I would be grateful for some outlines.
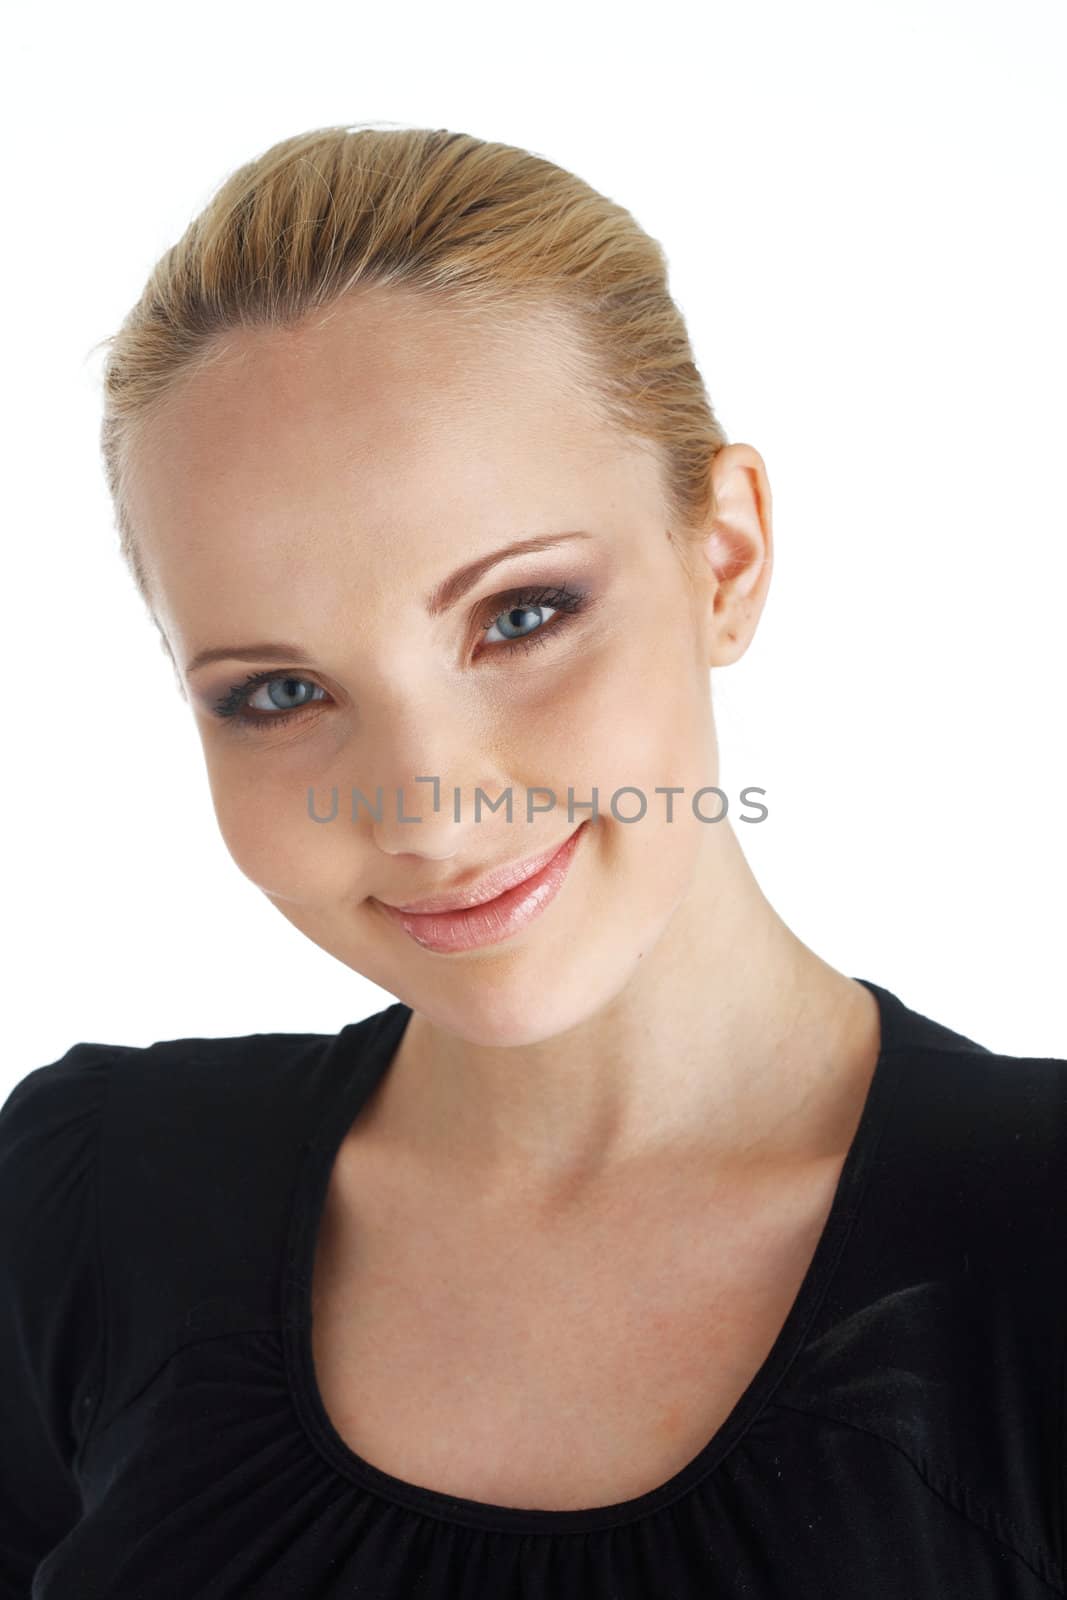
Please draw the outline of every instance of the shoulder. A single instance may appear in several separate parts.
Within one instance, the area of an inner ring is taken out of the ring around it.
[[[866,1195],[856,1234],[872,1236],[901,1269],[911,1260],[919,1277],[949,1283],[959,1269],[984,1278],[995,1300],[1012,1286],[1015,1312],[1032,1303],[1055,1321],[1067,1314],[1067,1283],[1062,1274],[1061,1200],[1067,1186],[1067,1059],[999,1050],[894,1001],[894,1012],[880,1063],[881,1095],[869,1156]]]
[[[1067,1098],[1067,1059],[996,1050],[965,1033],[906,1004],[893,993],[873,985],[881,1009],[884,1053],[908,1087],[904,1096],[921,1096],[932,1113],[943,1107],[957,1129],[986,1122],[989,1131],[1020,1133],[1020,1122],[1049,1137],[1059,1133],[1059,1111]]]
[[[930,1018],[882,990],[885,1083],[890,1110],[881,1129],[866,1211],[879,1217],[897,1241],[911,1236],[932,1248],[936,1237],[971,1265],[984,1257],[1002,1284],[1012,1279],[1022,1291],[1052,1269],[1058,1285],[1062,1235],[1056,1223],[1067,1176],[1067,1059],[995,1050],[957,1028]]]
[[[125,1051],[123,1047],[79,1041],[58,1059],[24,1074],[0,1106],[0,1367],[5,1377],[5,1427],[10,1427],[33,1483],[39,1470],[43,1481],[59,1462],[69,1463],[91,1413],[103,1357],[102,1317],[97,1251],[97,1188],[99,1136],[113,1070]],[[64,1500],[70,1491],[65,1478],[56,1493]]]
[[[261,1032],[213,1037],[196,1035],[161,1039],[146,1045],[78,1041],[61,1058],[26,1072],[0,1104],[0,1184],[10,1195],[24,1178],[35,1180],[38,1189],[48,1174],[80,1152],[85,1156],[105,1121],[123,1136],[138,1127],[145,1133],[158,1126],[177,1134],[185,1114],[254,1115],[258,1106],[266,1119],[284,1119],[287,1112],[314,1114],[321,1097],[356,1068],[375,1063],[385,1021],[395,1023],[407,1010],[398,1003],[343,1027],[337,1032]]]
[[[0,1106],[0,1296],[11,1309],[25,1296],[55,1298],[61,1284],[73,1283],[81,1264],[91,1258],[95,1249],[96,1186],[103,1115],[116,1066],[126,1055],[130,1047],[78,1041],[58,1059],[29,1071],[16,1083]]]
[[[21,1224],[31,1224],[36,1239],[50,1216],[56,1220],[62,1195],[71,1209],[78,1178],[87,1178],[95,1165],[104,1131],[114,1124],[120,1137],[136,1133],[142,1111],[145,1130],[174,1118],[176,1106],[211,1111],[212,1102],[248,1106],[256,1101],[249,1088],[259,1083],[269,1104],[276,1100],[268,1091],[287,1072],[296,1078],[307,1058],[322,1052],[324,1036],[297,1034],[258,1034],[212,1038],[195,1036],[160,1040],[145,1046],[89,1041],[74,1042],[58,1059],[30,1070],[16,1082],[0,1105],[0,1226],[6,1238],[24,1237]]]
[[[17,1205],[26,1186],[38,1190],[49,1175],[66,1165],[77,1152],[86,1155],[98,1125],[115,1063],[130,1047],[78,1041],[61,1058],[31,1070],[15,1083],[0,1107],[0,1212],[10,1215],[8,1205]]]

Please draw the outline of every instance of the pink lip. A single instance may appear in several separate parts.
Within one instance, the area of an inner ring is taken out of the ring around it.
[[[398,905],[383,901],[379,903],[394,910],[415,915],[460,911],[491,901],[507,890],[534,877],[557,853],[562,846],[556,844],[537,855],[493,870],[477,881],[450,895],[444,894],[416,902]]]
[[[381,911],[424,947],[441,952],[469,949],[502,941],[530,923],[546,908],[562,886],[579,843],[588,824],[588,818],[564,843],[537,857],[522,864],[503,869],[495,877],[506,884],[489,898],[485,888],[493,879],[487,879],[470,891],[466,904],[458,909],[413,910],[375,901]]]

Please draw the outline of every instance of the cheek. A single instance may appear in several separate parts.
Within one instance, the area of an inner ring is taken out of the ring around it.
[[[603,864],[608,870],[601,890],[610,901],[611,882],[627,882],[628,912],[638,924],[657,917],[684,893],[711,826],[694,816],[692,801],[697,791],[719,781],[708,673],[685,626],[680,625],[664,637],[662,629],[638,628],[586,655],[565,673],[546,679],[553,691],[542,699],[526,696],[502,761],[516,792],[517,816],[523,787],[543,784],[553,790],[558,808],[565,816],[570,785],[573,789],[576,822],[591,814],[577,808],[596,792]],[[704,817],[714,817],[721,807],[715,795],[705,795],[699,805]],[[681,791],[669,796],[655,791],[664,787]]]
[[[259,764],[253,756],[241,765],[209,762],[208,777],[217,823],[228,852],[243,875],[270,897],[282,900],[312,900],[337,894],[337,849],[348,819],[346,791],[339,787],[337,816],[331,822],[317,823],[308,814],[307,783],[294,774],[282,781],[268,775],[269,760]],[[331,808],[330,784],[315,786],[315,803],[319,814],[327,817]]]
[[[595,783],[602,813],[616,788],[639,788],[648,805],[643,823],[623,826],[652,830],[658,820],[667,821],[667,797],[655,793],[657,786],[685,788],[672,802],[675,817],[697,788],[717,782],[708,669],[697,659],[686,625],[664,631],[647,624],[618,636],[550,680],[552,692],[542,703],[523,705],[513,745],[525,760],[538,760],[553,776],[545,779],[565,804],[567,782],[575,787],[575,799],[590,798]],[[640,795],[620,796],[618,810],[628,816],[641,813]],[[717,808],[713,803],[703,808],[710,814]]]

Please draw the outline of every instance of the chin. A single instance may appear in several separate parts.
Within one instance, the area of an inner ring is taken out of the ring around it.
[[[455,966],[433,981],[420,974],[420,980],[404,984],[403,999],[429,1022],[474,1046],[492,1049],[535,1046],[569,1031],[593,1016],[624,987],[629,970],[638,965],[636,948],[631,962],[620,950],[618,963],[605,960],[606,952],[590,952],[586,963],[578,953],[554,953],[551,960],[539,969],[534,962],[513,962],[490,970],[486,963]]]

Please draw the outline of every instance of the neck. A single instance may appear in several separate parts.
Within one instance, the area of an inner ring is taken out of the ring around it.
[[[870,992],[820,959],[791,932],[764,897],[728,824],[715,827],[691,885],[655,945],[643,952],[625,986],[571,1027],[528,1045],[474,1045],[415,1011],[366,1125],[398,1152],[471,1196],[536,1200],[602,1193],[615,1179],[650,1167],[667,1172],[692,1157],[707,1171],[827,1155],[847,1147],[878,1050],[878,1007]]]

